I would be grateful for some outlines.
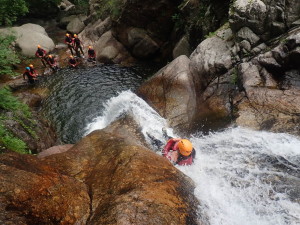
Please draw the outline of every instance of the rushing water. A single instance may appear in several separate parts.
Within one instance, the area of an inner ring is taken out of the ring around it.
[[[183,172],[192,178],[196,184],[195,193],[201,203],[200,212],[201,218],[199,218],[204,224],[221,225],[293,225],[300,224],[300,139],[289,135],[255,131],[237,127],[207,135],[195,134],[190,138],[196,148],[197,154],[195,162],[192,166],[176,166]],[[166,120],[162,118],[146,103],[130,91],[125,91],[107,101],[101,115],[95,118],[86,128],[86,134],[94,130],[103,128],[116,119],[125,114],[132,115],[141,128],[145,138],[149,134],[164,142],[166,141],[162,134],[162,128],[168,125]],[[169,136],[177,136],[172,133],[172,129],[167,128]]]
[[[197,152],[195,163],[191,166],[176,166],[180,170],[192,178],[196,185],[195,194],[201,203],[199,210],[200,220],[203,224],[220,225],[295,225],[300,223],[300,139],[290,135],[255,131],[237,127],[204,135],[198,132],[190,137]],[[48,115],[57,126],[63,141],[72,143],[94,130],[104,128],[117,119],[126,114],[130,114],[140,126],[145,137],[150,143],[149,134],[162,142],[166,141],[161,129],[168,126],[166,120],[160,116],[145,102],[128,89],[134,90],[144,79],[143,74],[126,69],[108,66],[106,67],[65,71],[52,77],[46,84],[50,86],[52,93],[45,105],[45,110]],[[168,135],[176,137],[171,128],[167,128]],[[160,151],[153,146],[153,150],[160,154]]]

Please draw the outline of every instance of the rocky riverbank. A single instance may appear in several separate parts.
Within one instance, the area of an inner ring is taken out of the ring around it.
[[[235,124],[255,129],[289,133],[299,135],[300,96],[299,67],[300,54],[299,1],[271,1],[263,0],[226,2],[227,12],[216,15],[214,9],[218,9],[214,1],[206,1],[200,4],[195,1],[150,1],[125,1],[118,13],[110,16],[111,11],[101,7],[107,6],[98,0],[90,0],[90,15],[77,15],[64,23],[68,31],[78,33],[86,46],[91,44],[95,47],[98,62],[129,64],[142,60],[161,61],[170,61],[139,88],[138,94],[169,121],[170,125],[181,132],[188,132],[201,126],[208,129],[218,124],[217,128]],[[84,138],[74,146],[62,146],[48,150],[46,155],[33,156],[14,154],[4,154],[0,156],[1,168],[3,176],[0,221],[17,224],[112,224],[125,223],[142,224],[198,224],[197,207],[198,203],[193,194],[193,184],[166,160],[147,149],[135,126],[127,123],[114,124],[102,131],[96,131]],[[201,14],[202,27],[195,29],[177,29],[175,21],[185,24],[187,9],[200,10]],[[42,97],[32,89],[27,89],[16,93],[33,107],[39,106]],[[41,127],[39,134],[48,140],[41,139],[34,142],[41,142],[41,146],[32,146],[37,152],[53,145],[55,143]],[[196,39],[192,34],[195,30],[199,31],[200,40],[195,49],[190,49]],[[205,27],[203,17],[210,18],[219,18]],[[126,130],[121,137],[117,130]],[[30,47],[35,48],[38,43],[34,42]],[[17,127],[12,121],[8,126]],[[217,28],[208,33],[208,28]],[[48,93],[44,89],[38,93]],[[99,19],[98,12],[102,12]]]

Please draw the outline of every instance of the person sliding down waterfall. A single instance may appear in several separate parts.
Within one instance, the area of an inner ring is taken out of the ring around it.
[[[174,164],[183,165],[190,165],[193,163],[196,153],[195,149],[194,149],[192,144],[189,140],[185,139],[175,138],[171,138],[167,143],[164,148],[162,152],[162,155],[168,159]]]

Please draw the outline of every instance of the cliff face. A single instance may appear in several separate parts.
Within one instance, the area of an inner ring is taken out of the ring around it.
[[[282,2],[274,1],[258,1],[235,1],[229,8],[229,23],[225,24],[199,44],[189,57],[190,61],[188,68],[185,72],[193,83],[192,91],[186,91],[185,99],[194,99],[196,94],[196,100],[197,104],[189,105],[187,110],[176,111],[179,115],[166,114],[166,109],[171,112],[173,106],[181,104],[182,100],[174,98],[170,101],[168,90],[174,90],[178,87],[170,80],[175,79],[181,68],[169,75],[171,64],[186,64],[186,60],[179,57],[149,80],[161,79],[161,82],[156,84],[155,89],[147,94],[141,91],[141,96],[166,117],[179,129],[194,128],[199,124],[209,127],[225,126],[233,121],[240,125],[257,129],[265,129],[278,132],[287,132],[299,135],[298,123],[299,119],[299,67],[296,63],[299,59],[299,36],[300,32],[298,26],[299,21],[300,3],[295,1]],[[181,123],[175,122],[179,118],[190,118],[185,123],[183,119]],[[140,89],[145,89],[152,83],[148,81]],[[165,92],[154,91],[163,88]],[[192,87],[179,87],[188,90]],[[161,78],[159,74],[167,74]]]

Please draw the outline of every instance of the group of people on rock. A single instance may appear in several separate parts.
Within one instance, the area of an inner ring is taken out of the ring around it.
[[[84,51],[83,53],[82,45],[83,45],[77,34],[74,34],[73,37],[68,33],[66,33],[65,39],[64,41],[65,43],[68,47],[70,51],[72,56],[74,56],[74,52],[77,57],[78,57],[84,56]],[[96,61],[96,55],[95,50],[91,47],[93,46],[89,46],[88,49],[88,61]],[[74,58],[70,56],[70,59]]]
[[[82,46],[82,43],[77,34],[72,35],[68,33],[67,33],[64,41],[67,45],[71,53],[71,54],[68,59],[68,64],[70,68],[74,68],[78,67],[79,61],[76,57],[81,57],[81,53],[83,58],[84,58],[84,54]],[[58,69],[58,66],[57,61],[54,55],[50,54],[47,54],[46,50],[45,50],[39,45],[38,44],[37,49],[35,55],[36,57],[40,58],[42,63],[44,67],[47,67],[47,64],[55,73]],[[28,80],[29,84],[33,84],[37,78],[38,75],[32,65],[31,63],[29,66],[25,68],[25,72],[23,74],[23,78]],[[88,57],[87,61],[96,63],[96,53],[92,46],[88,46],[88,52],[87,50]],[[73,56],[75,52],[76,56]]]

